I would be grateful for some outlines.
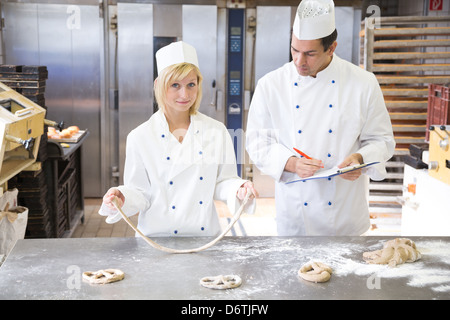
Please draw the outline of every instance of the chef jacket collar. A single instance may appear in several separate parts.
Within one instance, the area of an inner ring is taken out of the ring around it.
[[[168,133],[169,132],[169,128],[167,120],[162,110],[160,108],[155,114],[156,117],[157,115],[160,124],[162,127],[164,131],[164,133]]]
[[[159,121],[162,126],[165,133],[169,133],[169,126],[166,118],[164,112],[160,109],[156,112],[157,118],[158,116]],[[191,129],[191,127],[197,127],[196,121],[197,115],[190,115],[190,125],[188,131],[192,130]],[[197,130],[193,130],[194,132],[198,132],[199,128],[192,128]]]
[[[336,77],[337,73],[337,68],[336,70],[337,62],[338,58],[335,53],[333,53],[333,57],[329,65],[324,69],[317,73],[316,77],[308,76],[303,76],[299,74],[298,73],[294,63],[293,62],[293,66],[295,77],[292,81],[302,83],[307,83],[316,81],[321,80],[321,81],[328,78]]]
[[[181,173],[188,169],[193,165],[202,163],[203,157],[203,151],[202,136],[201,132],[203,123],[198,114],[190,116],[191,122],[183,142],[174,150],[170,158],[174,160],[173,164],[170,168],[168,175],[168,179],[171,180]],[[162,128],[162,133],[166,136],[170,136],[169,126],[166,118],[164,114],[161,110],[158,110],[156,115],[158,118]]]
[[[198,114],[190,115],[190,124],[187,132],[184,138],[183,144],[190,144],[188,143],[184,143],[191,139],[200,151],[202,144],[202,134],[201,134],[203,127],[203,123],[198,112],[196,113]],[[166,118],[162,110],[158,110],[155,115],[158,117],[162,130],[161,134],[165,136],[169,136],[170,134],[169,126]]]

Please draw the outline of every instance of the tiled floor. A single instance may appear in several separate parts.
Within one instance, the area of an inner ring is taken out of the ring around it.
[[[126,222],[122,220],[114,224],[109,224],[105,222],[105,217],[99,215],[98,211],[101,205],[102,199],[92,198],[85,198],[85,212],[84,223],[78,225],[72,235],[72,238],[77,238],[81,237],[85,238],[98,237],[123,237],[134,236],[134,231],[128,226]],[[135,223],[137,222],[137,215],[129,218]]]
[[[72,238],[105,237],[135,237],[135,232],[123,219],[114,224],[109,224],[105,222],[105,217],[99,215],[98,211],[100,207],[102,199],[92,198],[85,198],[85,216],[84,223],[79,225],[72,234]],[[243,214],[233,228],[227,235],[248,235],[246,236],[256,235],[267,236],[276,235],[275,208],[275,202],[273,198],[257,198],[256,211],[254,215]],[[232,215],[225,204],[221,202],[216,202],[216,206],[218,211],[221,224],[224,229],[227,226]],[[136,226],[138,216],[136,215],[129,218]]]

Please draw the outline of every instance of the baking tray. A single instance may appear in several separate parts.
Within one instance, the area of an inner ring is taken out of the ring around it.
[[[75,134],[70,137],[71,138],[67,138],[53,139],[49,138],[48,140],[54,142],[60,142],[71,143],[75,143],[79,142],[82,137],[86,134],[87,130],[87,129],[85,130],[80,130]],[[58,129],[57,132],[59,132]]]

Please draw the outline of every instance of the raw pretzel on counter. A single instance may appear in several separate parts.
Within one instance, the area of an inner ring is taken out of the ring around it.
[[[413,262],[421,258],[421,253],[416,249],[416,245],[412,240],[404,238],[398,238],[388,241],[384,244],[383,249],[370,252],[363,252],[363,258],[367,263],[372,264],[388,264],[389,267],[394,267],[398,265],[407,262]]]
[[[205,277],[200,280],[200,284],[205,287],[207,288],[216,289],[227,289],[239,287],[241,285],[242,281],[240,277],[236,275],[218,275],[220,276],[215,276]]]
[[[312,282],[325,282],[329,280],[331,276],[332,270],[329,266],[324,264],[320,262],[311,261],[300,268],[298,272],[298,275],[305,280]]]
[[[90,271],[83,272],[82,276],[84,280],[88,281],[89,283],[100,284],[104,284],[122,280],[123,278],[124,280],[124,272],[118,269],[104,269],[106,270]]]

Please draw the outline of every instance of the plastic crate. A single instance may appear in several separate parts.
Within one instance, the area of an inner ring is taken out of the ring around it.
[[[428,142],[429,140],[429,127],[432,125],[446,125],[450,124],[450,107],[449,103],[450,97],[450,88],[445,86],[434,84],[430,84],[429,87],[428,101],[427,120],[427,128],[425,140]]]

